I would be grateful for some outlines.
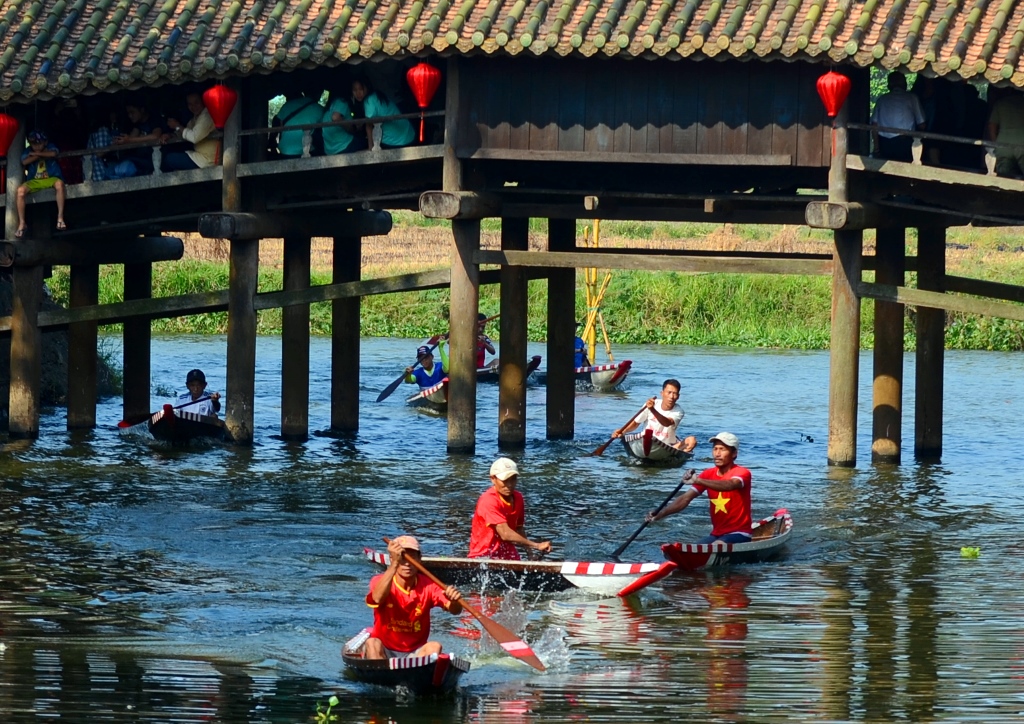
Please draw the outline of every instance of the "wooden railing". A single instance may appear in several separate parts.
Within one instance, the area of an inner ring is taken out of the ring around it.
[[[875,133],[890,133],[912,138],[912,164],[917,165],[923,165],[923,140],[932,140],[985,148],[985,162],[987,175],[995,175],[995,168],[996,162],[995,149],[1002,148],[1018,150],[1024,147],[1018,144],[999,143],[995,141],[957,136],[918,130],[909,130],[891,127],[851,122],[846,125],[851,130]]]

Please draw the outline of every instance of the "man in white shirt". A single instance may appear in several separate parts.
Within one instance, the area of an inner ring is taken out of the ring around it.
[[[676,405],[680,392],[681,386],[678,380],[668,379],[663,384],[661,400],[651,397],[647,402],[645,408],[635,419],[620,432],[616,431],[611,437],[616,438],[637,428],[646,421],[646,427],[652,430],[653,437],[667,444],[689,453],[696,447],[697,441],[695,436],[689,436],[681,441],[677,438],[676,430],[684,415],[682,408]]]
[[[906,78],[901,72],[891,72],[887,80],[889,91],[878,98],[871,119],[872,125],[903,130],[925,130],[925,117],[918,97],[908,91]],[[875,130],[872,134],[877,155],[883,158],[900,161],[913,162],[912,152],[913,138],[896,132]]]
[[[169,127],[175,134],[163,140],[164,144],[185,141],[193,145],[193,149],[182,151],[174,151],[164,154],[161,167],[164,172],[210,167],[217,164],[218,141],[209,137],[215,129],[214,122],[199,92],[188,93],[186,100],[187,106],[193,118],[184,126],[175,118],[171,117],[166,120]]]

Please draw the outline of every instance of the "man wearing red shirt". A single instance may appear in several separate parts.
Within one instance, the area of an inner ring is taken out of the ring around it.
[[[442,590],[437,584],[422,576],[406,561],[404,557],[420,558],[420,545],[413,536],[404,535],[391,540],[388,545],[390,564],[385,572],[371,579],[366,602],[374,611],[374,624],[370,638],[364,643],[363,656],[368,659],[400,658],[410,656],[426,656],[442,652],[441,643],[429,640],[430,626],[430,612],[433,607],[440,607],[455,615],[462,613],[461,594],[453,585]]]
[[[680,512],[693,500],[707,490],[710,503],[710,514],[713,526],[712,534],[702,539],[697,543],[712,543],[718,541],[726,543],[750,542],[752,529],[751,506],[751,474],[749,470],[734,463],[738,453],[738,437],[731,433],[723,432],[710,439],[715,466],[702,472],[690,488],[660,512],[651,511],[646,518],[649,522]],[[695,470],[688,470],[684,477],[691,480],[694,476]]]
[[[524,498],[516,489],[518,481],[518,467],[510,458],[498,458],[490,468],[491,487],[481,495],[477,502],[473,518],[469,551],[469,558],[494,558],[508,560],[521,560],[516,544],[546,553],[551,551],[550,541],[535,542],[528,539],[525,534]]]

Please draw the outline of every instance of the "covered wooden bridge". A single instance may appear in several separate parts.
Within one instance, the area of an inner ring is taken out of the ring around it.
[[[68,427],[94,426],[96,324],[125,320],[125,416],[145,412],[149,402],[149,319],[228,309],[226,424],[236,442],[252,441],[256,309],[284,307],[282,435],[300,439],[308,433],[308,304],[333,300],[332,429],[357,429],[359,304],[361,295],[450,285],[452,350],[448,447],[455,452],[473,451],[476,427],[475,328],[479,283],[501,283],[501,373],[498,439],[512,449],[525,443],[526,281],[539,274],[549,279],[547,435],[556,438],[573,436],[572,348],[576,267],[596,267],[714,272],[833,274],[833,314],[828,461],[854,466],[861,299],[876,300],[873,460],[899,462],[901,450],[903,305],[918,306],[914,451],[925,459],[941,455],[944,309],[1024,319],[1024,288],[946,275],[944,229],[969,223],[1024,224],[1023,181],[973,172],[871,158],[864,125],[868,120],[870,67],[917,73],[958,83],[989,83],[1017,90],[1024,85],[1024,5],[1013,3],[848,3],[831,0],[688,1],[604,0],[377,3],[372,0],[288,2],[8,0],[0,14],[0,103],[19,126],[7,152],[5,239],[0,257],[14,275],[14,311],[0,326],[11,335],[10,434],[31,437],[39,430],[40,329],[66,326],[72,339]],[[179,95],[181,85],[223,82],[238,94],[222,133],[223,163],[209,168],[69,186],[67,207],[73,230],[52,233],[53,191],[30,196],[31,238],[16,239],[15,195],[21,182],[24,136],[59,100],[139,90]],[[267,101],[292,86],[346,89],[354,69],[399,96],[407,69],[422,61],[441,69],[442,88],[427,106],[428,142],[403,148],[284,160],[266,159]],[[836,230],[833,256],[587,250],[576,245],[575,220],[581,218],[802,224]],[[361,280],[360,238],[387,232],[394,207],[452,220],[452,269],[388,279]],[[231,287],[213,294],[151,299],[151,263],[180,257],[182,247],[167,235],[197,230],[206,237],[230,239]],[[285,239],[284,290],[256,294],[259,239]],[[71,264],[72,309],[39,313],[44,266]],[[334,237],[334,285],[310,288],[309,245],[311,236]],[[817,80],[831,68],[851,79],[851,92],[833,127],[818,95]],[[126,264],[125,303],[97,305],[97,265]],[[480,219],[502,218],[501,251],[480,250]],[[548,250],[527,251],[528,219],[548,218]],[[863,255],[863,231],[877,228],[877,254]],[[917,227],[918,256],[907,258],[906,230]],[[917,286],[907,287],[907,271],[916,271]]]

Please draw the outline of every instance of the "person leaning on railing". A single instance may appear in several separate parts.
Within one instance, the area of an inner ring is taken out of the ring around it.
[[[1020,92],[1008,90],[998,96],[992,108],[987,127],[987,137],[999,143],[1014,144],[1024,144],[1024,97]],[[995,147],[995,171],[998,176],[1012,178],[1021,178],[1024,174],[1024,145],[1014,147]],[[992,88],[990,94],[997,90]]]
[[[925,129],[925,117],[918,97],[908,92],[906,78],[902,73],[895,71],[889,74],[887,81],[889,92],[879,97],[871,117],[871,125],[911,131]],[[913,137],[896,133],[874,130],[872,134],[877,155],[890,160],[910,162],[913,160]]]
[[[117,135],[114,139],[114,145],[134,144],[144,142],[159,144],[162,138],[162,125],[159,119],[153,118],[143,104],[136,102],[130,102],[125,105],[127,115],[132,125],[128,133]],[[143,147],[129,149],[121,153],[122,161],[118,166],[122,173],[118,177],[149,175],[154,172],[153,153],[151,147]],[[125,162],[130,163],[131,169],[121,164]]]
[[[366,135],[356,132],[355,126],[327,126],[322,129],[324,150],[327,155],[349,153],[367,149]],[[353,119],[354,115],[348,101],[339,93],[332,91],[330,100],[322,118],[322,123],[349,121]]]
[[[374,149],[378,147],[383,149],[404,147],[412,144],[415,138],[415,132],[409,119],[400,118],[379,123],[381,128],[379,144],[374,143],[374,123],[369,121],[374,118],[401,115],[401,111],[392,101],[378,91],[374,90],[366,79],[356,78],[352,83],[352,96],[354,103],[362,106],[363,116],[368,120],[365,126],[368,147]]]
[[[161,168],[163,172],[204,168],[216,165],[218,142],[209,136],[215,131],[214,122],[203,101],[202,95],[198,92],[191,92],[186,97],[187,108],[193,116],[184,126],[177,118],[169,117],[166,122],[172,134],[163,136],[161,140],[161,144],[171,144],[183,141],[192,144],[193,149],[170,151],[163,154]]]

